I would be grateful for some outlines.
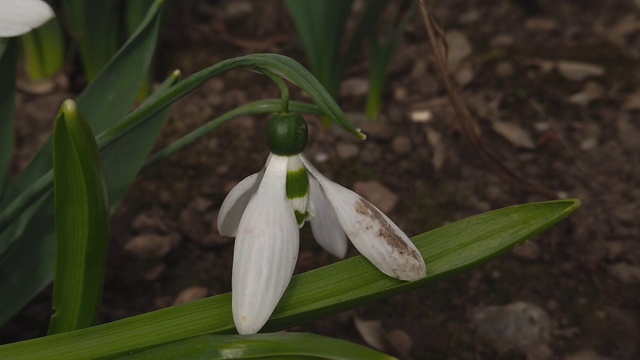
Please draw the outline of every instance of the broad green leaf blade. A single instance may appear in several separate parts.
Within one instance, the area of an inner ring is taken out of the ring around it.
[[[63,104],[55,124],[53,137],[55,232],[56,241],[54,289],[53,294],[53,308],[55,312],[51,319],[49,333],[53,334],[80,329],[95,325],[98,318],[101,301],[108,242],[108,230],[110,217],[105,173],[94,137],[89,126],[78,112],[76,105],[72,100],[67,100]]]
[[[107,170],[107,181],[109,185],[109,198],[113,200],[111,206],[111,212],[115,211],[125,193],[143,165],[144,161],[156,140],[169,115],[170,107],[166,107],[159,112],[151,116],[138,126],[135,127],[110,145],[102,149],[103,161]],[[175,84],[180,78],[180,71],[174,71],[160,86],[156,92],[147,99],[148,103],[154,101],[161,93]]]
[[[490,260],[522,243],[553,226],[568,216],[579,207],[579,200],[560,200],[514,206],[484,213],[452,223],[412,238],[427,263],[427,278],[413,282],[405,282],[385,276],[363,257],[358,256],[318,269],[294,276],[278,307],[263,330],[272,331],[333,314],[385,297],[409,291],[429,283],[466,270]],[[20,354],[24,359],[33,359],[45,356],[60,358],[77,357],[81,358],[102,357],[112,358],[139,349],[208,333],[234,333],[234,327],[231,312],[231,297],[229,293],[77,331],[0,346],[0,358],[11,358]]]
[[[0,296],[0,325],[5,322],[39,291],[51,281],[53,276],[53,252],[47,250],[53,248],[53,219],[42,214],[53,214],[52,197],[48,197],[39,209],[34,204],[41,204],[41,196],[50,192],[52,181],[51,141],[48,141],[17,182],[10,187],[0,207],[4,211],[0,213],[0,255],[0,294],[11,294],[11,296]],[[149,65],[157,37],[158,29],[160,0],[152,8],[136,33],[123,47],[107,67],[82,95],[78,99],[78,107],[89,123],[95,133],[111,126],[128,112]],[[146,154],[150,149],[135,149]],[[20,215],[17,221],[10,220]],[[11,251],[6,251],[11,245]]]
[[[93,81],[109,61],[118,49],[119,23],[119,1],[109,0],[88,1],[84,0],[62,0],[63,7],[79,49],[81,60],[89,81]]]
[[[299,358],[349,360],[357,359],[380,360],[386,360],[395,358],[366,347],[345,341],[307,333],[293,333],[281,332],[281,333],[246,335],[203,335],[171,343],[131,355],[122,357],[122,359],[139,360],[153,360],[182,358],[195,360],[242,359],[258,359],[292,357]]]
[[[3,198],[4,192],[9,180],[9,169],[11,162],[14,139],[15,109],[15,93],[16,71],[17,48],[15,39],[4,39],[0,38],[0,85],[0,119],[0,201]]]

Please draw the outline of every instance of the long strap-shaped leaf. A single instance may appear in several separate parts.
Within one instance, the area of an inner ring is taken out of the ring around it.
[[[51,318],[50,334],[80,329],[95,325],[98,318],[101,301],[108,240],[109,211],[106,178],[94,137],[88,125],[78,112],[76,105],[72,100],[67,100],[62,106],[55,124],[53,137],[56,258],[53,298],[53,306],[55,313]]]
[[[12,156],[15,116],[15,87],[16,71],[17,45],[15,39],[4,39],[0,38],[0,201],[2,200],[5,189],[9,179],[9,168]]]
[[[0,324],[4,323],[30,299],[53,279],[53,204],[51,195],[52,179],[51,143],[47,143],[41,150],[25,172],[8,192],[0,207],[3,211],[0,215],[0,225],[5,220],[0,236]],[[124,46],[91,86],[78,99],[78,107],[91,126],[94,132],[103,130],[122,118],[128,112],[150,62],[157,37],[159,20],[158,13],[160,1],[157,1],[138,31]],[[131,142],[129,156],[145,156],[150,149],[139,146],[142,142]],[[150,122],[154,122],[153,118],[165,116],[168,106],[145,118]],[[111,169],[105,163],[108,174],[118,169],[117,165]],[[160,127],[163,122],[155,122]]]
[[[128,356],[122,357],[122,359],[135,360],[166,360],[179,358],[195,360],[250,359],[276,359],[289,358],[351,360],[357,359],[378,360],[387,360],[395,358],[360,345],[337,339],[306,333],[295,333],[279,332],[281,333],[246,335],[203,335],[168,344]]]
[[[273,331],[331,314],[337,313],[364,303],[408,291],[481,264],[507,251],[556,224],[571,214],[580,205],[578,200],[562,200],[514,206],[481,214],[452,223],[412,238],[426,261],[428,277],[419,281],[404,282],[389,277],[381,273],[363,257],[359,256],[293,277],[289,287],[264,330]],[[13,358],[34,359],[43,357],[58,358],[72,358],[113,357],[140,349],[206,333],[230,333],[234,331],[231,313],[231,294],[224,294],[191,303],[165,309],[82,330],[6,345],[0,347],[0,358]]]

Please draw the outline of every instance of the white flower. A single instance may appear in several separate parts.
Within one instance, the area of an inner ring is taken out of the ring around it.
[[[240,334],[256,334],[269,318],[288,285],[293,273],[298,254],[299,230],[306,220],[310,220],[314,237],[322,247],[332,254],[341,258],[347,253],[347,236],[357,249],[381,271],[392,277],[409,281],[426,277],[425,263],[419,251],[404,233],[383,213],[359,195],[331,181],[318,172],[302,154],[283,156],[271,153],[263,170],[246,178],[233,188],[221,206],[218,221],[220,235],[236,237],[234,252],[232,280],[232,305],[234,321]]]
[[[54,17],[54,13],[50,6],[45,2],[40,0],[0,0],[0,37],[11,37],[21,35],[30,31],[40,26],[50,19]]]

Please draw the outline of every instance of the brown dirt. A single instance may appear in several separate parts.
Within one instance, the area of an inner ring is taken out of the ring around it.
[[[414,342],[409,354],[412,358],[507,359],[534,358],[531,353],[512,351],[500,353],[480,337],[470,324],[468,313],[475,307],[526,301],[540,306],[551,316],[551,358],[561,358],[587,350],[614,359],[631,359],[640,357],[640,229],[637,224],[640,211],[640,106],[636,104],[640,95],[640,20],[637,1],[592,1],[570,2],[534,1],[493,2],[453,0],[432,5],[436,17],[445,31],[458,30],[468,40],[473,50],[452,74],[461,82],[460,93],[476,119],[485,146],[520,177],[582,201],[583,207],[569,219],[527,246],[475,270],[406,295],[394,297],[350,312],[294,328],[363,343],[352,317],[381,320],[385,329],[398,329],[410,335]],[[103,323],[172,305],[181,290],[200,285],[212,295],[229,291],[233,243],[216,236],[212,222],[222,201],[232,185],[261,168],[268,153],[264,134],[266,117],[244,118],[232,122],[156,167],[140,175],[113,219],[102,319]],[[483,211],[547,198],[509,187],[493,174],[463,137],[432,66],[430,49],[421,20],[417,16],[407,30],[392,66],[382,116],[377,122],[360,124],[370,137],[362,143],[337,130],[323,128],[319,119],[309,117],[310,144],[306,152],[313,162],[320,154],[328,160],[315,163],[322,173],[350,188],[356,181],[377,180],[400,199],[389,215],[410,236]],[[257,52],[278,52],[305,62],[290,19],[279,2],[226,1],[208,2],[191,0],[181,2],[172,13],[160,51],[158,73],[164,75],[176,67],[188,74],[226,58]],[[264,78],[246,71],[235,71],[211,81],[176,104],[156,148],[161,148],[204,122],[247,101],[278,96],[277,88]],[[52,124],[51,119],[62,99],[71,95],[64,92],[41,96],[21,94],[15,168],[18,173]],[[0,332],[1,344],[46,334],[51,290],[46,289]],[[134,258],[122,249],[135,235],[156,232],[175,239],[164,257],[144,259]],[[314,243],[307,225],[303,230],[298,273],[336,261]],[[555,61],[581,61],[599,66],[603,73],[575,81],[552,66]],[[534,147],[525,149],[507,135],[522,134],[512,128],[506,136],[495,130],[495,121],[507,122],[528,135]],[[348,113],[361,111],[365,96],[345,94],[340,103]],[[368,63],[364,59],[350,69],[347,78],[366,79]],[[411,121],[412,111],[429,110],[433,120],[425,123]],[[358,146],[355,155],[341,156],[337,148],[348,143]],[[293,89],[293,99],[306,100],[303,94]]]

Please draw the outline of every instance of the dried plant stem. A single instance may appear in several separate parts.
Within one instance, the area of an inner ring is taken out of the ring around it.
[[[435,67],[442,80],[451,103],[455,111],[463,132],[463,134],[466,139],[478,153],[485,163],[501,179],[515,188],[519,188],[531,192],[538,193],[551,198],[557,198],[556,193],[539,184],[533,184],[523,180],[512,172],[495,157],[487,151],[478,135],[475,131],[476,126],[476,122],[462,100],[457,90],[452,83],[447,70],[446,61],[446,56],[447,46],[444,40],[443,32],[434,21],[427,8],[424,0],[420,0],[421,13],[435,57]]]

